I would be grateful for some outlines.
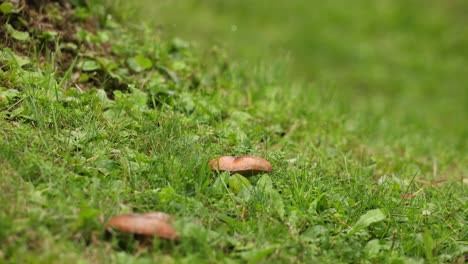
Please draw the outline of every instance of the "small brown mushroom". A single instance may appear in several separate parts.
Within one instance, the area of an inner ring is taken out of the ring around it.
[[[219,158],[212,159],[209,163],[209,167],[213,170],[220,171],[228,171],[232,173],[238,173],[245,176],[250,176],[262,173],[272,172],[272,165],[266,160],[262,158],[250,155],[249,155],[235,157],[233,156],[223,156]]]
[[[121,232],[133,234],[145,237],[155,237],[163,238],[169,240],[174,240],[178,239],[178,235],[174,227],[173,227],[168,223],[171,221],[171,217],[165,213],[159,212],[149,212],[151,213],[139,214],[124,214],[115,216],[110,219],[109,220],[106,225],[106,230],[110,231],[113,229],[121,231]]]

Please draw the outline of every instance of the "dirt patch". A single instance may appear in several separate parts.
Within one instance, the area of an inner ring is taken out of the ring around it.
[[[54,0],[11,0],[6,2],[12,7],[10,11],[0,13],[0,48],[8,48],[18,55],[31,58],[42,64],[53,62],[55,68],[59,74],[64,74],[80,54],[100,54],[104,56],[112,56],[109,46],[103,45],[95,45],[85,41],[79,36],[82,31],[91,34],[97,34],[100,25],[98,17],[92,14],[91,9],[84,1]],[[93,87],[100,87],[105,89],[111,99],[115,90],[127,90],[127,84],[121,82],[103,71],[97,71],[84,81],[72,77],[81,75],[80,69],[74,68],[71,80],[65,86],[73,86],[85,91]]]
[[[43,59],[49,53],[55,53],[55,66],[62,72],[66,71],[77,54],[77,49],[69,49],[70,46],[78,47],[82,44],[77,38],[77,33],[80,28],[84,28],[90,32],[96,32],[98,26],[97,19],[85,12],[77,13],[76,10],[86,10],[87,6],[83,2],[83,6],[75,6],[67,0],[22,0],[20,1],[9,1],[14,7],[11,13],[5,14],[0,17],[0,23],[5,26],[0,29],[0,44],[11,49],[16,53],[24,55],[34,52]],[[17,39],[12,33],[12,31],[22,32],[30,36],[26,39]]]

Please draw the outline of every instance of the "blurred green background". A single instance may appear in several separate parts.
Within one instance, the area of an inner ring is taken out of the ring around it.
[[[149,20],[152,26],[160,26],[165,35],[196,41],[200,46],[210,47],[217,44],[226,47],[234,59],[255,62],[259,60],[269,64],[288,63],[290,80],[284,80],[286,84],[292,80],[304,80],[309,83],[303,87],[305,96],[316,94],[318,90],[331,94],[333,99],[343,102],[343,110],[363,115],[371,111],[375,122],[390,119],[390,126],[403,126],[423,130],[440,132],[441,137],[453,138],[462,148],[467,143],[468,133],[468,35],[468,1],[458,0],[443,1],[429,0],[424,2],[412,0],[309,1],[301,0],[284,1],[248,0],[187,0],[154,2],[142,0],[137,2],[141,15],[138,19]]]

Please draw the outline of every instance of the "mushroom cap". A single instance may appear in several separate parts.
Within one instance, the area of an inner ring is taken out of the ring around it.
[[[168,223],[172,223],[174,221],[174,217],[170,215],[163,212],[149,212],[141,214],[146,217],[149,217],[162,220]]]
[[[217,158],[212,159],[209,163],[209,167],[213,170],[228,171],[232,173],[238,173],[242,175],[247,176],[255,175],[261,173],[272,172],[272,165],[266,160],[262,158],[250,155],[245,155],[236,157],[232,156],[224,156]]]
[[[115,229],[127,233],[152,237],[156,236],[160,238],[171,240],[176,240],[178,237],[176,230],[168,223],[167,218],[171,216],[164,213],[158,212],[150,212],[152,213],[140,214],[124,214],[115,216],[110,219],[109,220],[106,225],[106,230]]]

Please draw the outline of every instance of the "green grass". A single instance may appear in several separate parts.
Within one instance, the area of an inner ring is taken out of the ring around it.
[[[141,0],[139,7],[118,2],[111,8],[92,2],[77,9],[71,19],[78,28],[72,39],[46,38],[34,25],[21,25],[13,14],[4,15],[0,21],[31,34],[27,41],[15,39],[11,32],[1,31],[7,37],[0,45],[0,259],[12,263],[118,262],[273,263],[464,263],[468,253],[467,212],[468,117],[467,70],[468,37],[463,33],[466,17],[462,11],[468,7],[463,1],[430,1],[422,5],[415,1],[359,1],[352,5],[316,3],[297,0],[287,5],[279,1],[269,2],[267,10],[263,1],[207,1],[149,3]],[[139,248],[136,241],[129,241],[125,247],[104,235],[104,221],[119,212],[165,211],[176,216],[175,226],[182,237],[178,243],[155,240],[151,247]],[[248,178],[252,186],[239,190],[228,174],[217,175],[209,170],[207,161],[216,156],[252,154],[267,158],[273,165],[274,173]],[[58,14],[49,23],[62,20]],[[160,24],[164,31],[155,30]]]

